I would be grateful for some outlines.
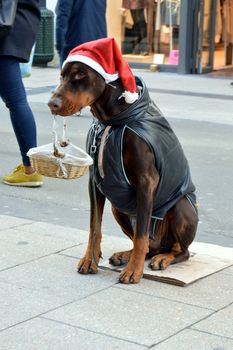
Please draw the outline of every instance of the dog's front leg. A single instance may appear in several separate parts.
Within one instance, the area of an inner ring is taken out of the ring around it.
[[[119,279],[120,283],[138,283],[143,275],[143,271],[146,254],[148,253],[149,249],[149,230],[152,208],[154,190],[156,186],[155,182],[145,178],[142,181],[142,182],[137,191],[137,203],[136,226],[134,231],[133,244],[133,249],[128,264],[125,269],[121,272]]]
[[[159,175],[155,165],[155,158],[153,153],[146,143],[141,139],[129,130],[126,130],[124,141],[124,151],[123,155],[125,170],[131,185],[134,188],[136,196],[136,224],[134,230],[133,243],[133,247],[128,264],[125,269],[121,273],[119,279],[120,283],[138,283],[143,275],[143,271],[146,254],[149,250],[149,230],[152,212],[154,198],[159,181]]]
[[[97,265],[101,256],[101,249],[100,245],[102,236],[101,231],[102,218],[105,201],[105,197],[98,189],[95,184],[92,183],[92,179],[89,179],[89,186],[90,208],[90,230],[87,248],[84,257],[80,261],[78,265],[78,272],[82,274],[88,274],[88,273],[92,274],[97,273],[98,267]],[[97,211],[99,213],[96,215]],[[95,188],[92,187],[95,186]]]

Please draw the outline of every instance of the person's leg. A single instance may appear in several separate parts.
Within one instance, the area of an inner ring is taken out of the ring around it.
[[[137,39],[134,44],[134,53],[139,54],[144,54],[148,51],[147,36],[147,25],[145,20],[144,9],[134,9],[136,10],[131,10],[131,14],[134,24],[135,32],[136,30]]]
[[[66,47],[61,51],[60,60],[61,69],[64,62],[68,56],[71,50],[70,48],[66,48]]]
[[[36,147],[36,126],[35,122],[34,117],[28,103],[24,86],[22,81],[19,63],[16,58],[8,56],[0,56],[0,95],[5,103],[10,112],[11,121],[13,126],[14,131],[17,139],[21,154],[25,173],[30,174],[34,173],[34,169],[30,166],[30,161],[27,155],[28,150],[33,147]]]
[[[6,56],[2,56],[0,59],[0,94],[2,98],[10,112],[11,121],[13,126],[14,130],[19,146],[21,152],[23,164],[26,166],[30,166],[30,161],[26,154],[31,147],[36,147],[36,127],[34,117],[27,101],[26,95],[20,72],[19,62],[15,58]]]

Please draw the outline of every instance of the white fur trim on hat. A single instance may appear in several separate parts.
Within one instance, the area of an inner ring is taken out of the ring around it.
[[[67,62],[80,62],[85,64],[89,66],[99,73],[104,79],[105,79],[106,83],[114,81],[118,79],[119,78],[119,74],[118,73],[110,74],[106,72],[100,64],[91,58],[87,56],[81,55],[69,55],[62,65],[63,68]]]
[[[133,93],[129,91],[124,91],[121,96],[124,98],[126,103],[131,104],[135,102],[139,97],[139,94],[137,92],[133,92]]]

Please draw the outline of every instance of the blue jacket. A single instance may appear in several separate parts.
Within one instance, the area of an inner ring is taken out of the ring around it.
[[[85,42],[102,38],[107,36],[106,21],[106,0],[58,0],[55,11],[56,15],[56,47],[59,53],[63,50],[69,51],[75,47]]]
[[[155,156],[155,162],[160,178],[154,201],[152,215],[152,224],[156,219],[162,220],[169,209],[171,209],[182,197],[186,196],[195,209],[196,198],[194,193],[195,188],[192,182],[188,162],[178,139],[156,105],[150,100],[147,88],[141,80],[136,83],[142,87],[142,93],[139,99],[125,111],[103,123],[96,121],[89,131],[87,142],[87,152],[91,153],[90,147],[93,143],[94,134],[97,127],[98,129],[96,142],[98,146],[103,132],[107,124],[112,126],[104,144],[103,161],[104,178],[101,178],[98,168],[98,147],[94,158],[94,178],[98,188],[109,200],[116,209],[133,217],[136,217],[136,192],[130,184],[124,169],[123,158],[123,142],[125,130],[129,129],[146,142],[153,152]]]

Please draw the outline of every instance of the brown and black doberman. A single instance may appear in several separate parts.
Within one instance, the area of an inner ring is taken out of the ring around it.
[[[174,172],[169,174],[164,178],[159,168],[157,155],[142,137],[129,128],[125,128],[122,149],[122,160],[126,178],[135,196],[135,214],[133,223],[131,213],[127,213],[127,210],[122,210],[112,202],[112,213],[125,234],[133,241],[133,250],[114,253],[109,260],[112,265],[126,265],[120,274],[119,281],[123,283],[138,283],[142,277],[145,259],[151,258],[149,265],[153,270],[166,269],[169,265],[184,261],[189,258],[188,248],[195,236],[198,222],[198,217],[196,209],[189,197],[186,193],[182,194],[173,201],[162,219],[154,220],[153,231],[151,236],[151,219],[153,215],[153,207],[158,197],[165,193],[170,186],[180,163],[178,158],[172,160],[175,164]],[[112,119],[116,120],[117,116],[123,114],[132,109],[132,105],[127,104],[123,98],[119,98],[124,89],[120,79],[108,85],[101,75],[85,64],[80,62],[67,62],[61,72],[61,82],[52,96],[48,104],[53,115],[69,116],[76,113],[86,106],[90,106],[92,113],[98,122],[104,126]],[[84,256],[79,263],[78,272],[82,274],[97,273],[98,263],[101,256],[101,225],[106,195],[95,183],[95,188],[98,211],[95,210],[93,191],[90,178],[89,183],[90,207],[90,229],[88,245]],[[92,253],[93,238],[96,219],[96,212],[98,212],[98,225],[97,236],[94,242],[94,260]],[[113,178],[113,174],[108,172],[108,166],[104,170],[106,183]],[[164,163],[170,158],[172,158],[172,153],[168,149]],[[164,128],[169,130],[168,135],[173,134],[168,123]],[[111,190],[118,193],[118,187]],[[161,122],[158,127],[162,130]],[[179,176],[184,178],[184,173]],[[105,147],[109,147],[107,141]],[[194,185],[191,192],[195,190]],[[124,201],[128,201],[127,196]]]

